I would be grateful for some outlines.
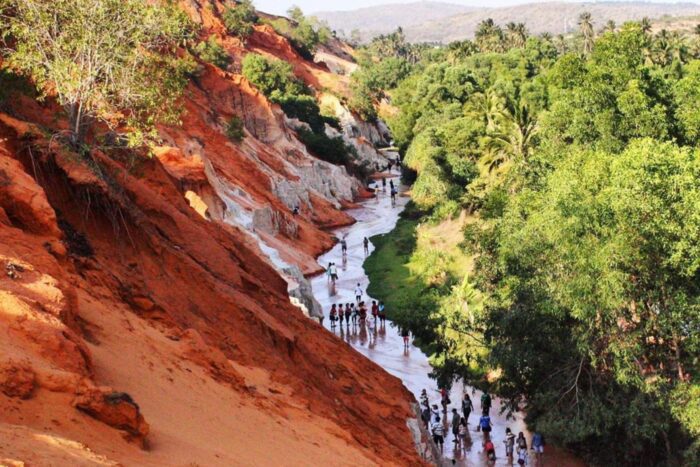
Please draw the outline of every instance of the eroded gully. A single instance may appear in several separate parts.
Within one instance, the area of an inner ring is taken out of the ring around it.
[[[422,389],[427,390],[431,403],[439,403],[440,398],[436,382],[429,377],[431,367],[427,357],[421,350],[411,344],[408,349],[404,351],[403,341],[396,327],[388,320],[385,327],[376,326],[373,333],[364,327],[350,325],[331,328],[328,312],[333,303],[350,303],[354,301],[354,290],[358,282],[363,291],[368,289],[369,280],[362,266],[366,257],[363,246],[363,238],[388,233],[394,229],[400,213],[408,201],[407,197],[399,195],[396,206],[392,207],[388,194],[380,193],[378,197],[364,202],[360,208],[347,211],[358,221],[351,226],[339,229],[333,233],[339,238],[346,238],[348,249],[346,261],[342,259],[340,244],[317,259],[323,267],[334,261],[338,267],[339,279],[333,287],[324,274],[311,279],[314,295],[321,304],[325,313],[324,327],[364,356],[378,364],[391,374],[401,379],[417,399]],[[459,403],[466,388],[473,400],[475,409],[469,419],[469,434],[462,449],[456,449],[451,432],[448,428],[442,460],[443,465],[454,465],[469,466],[504,466],[513,465],[505,455],[505,429],[509,426],[514,433],[525,432],[529,443],[530,438],[521,415],[509,419],[500,412],[500,402],[495,398],[490,414],[493,425],[491,438],[496,448],[497,458],[495,463],[488,463],[483,450],[484,434],[475,431],[480,413],[480,392],[456,382],[452,387],[450,398],[452,403],[448,409],[450,415],[452,406],[460,410]],[[577,467],[586,465],[566,452],[547,445],[547,451],[541,465],[564,467]],[[362,299],[371,304],[372,298],[365,295]],[[452,418],[448,415],[442,421],[447,424]],[[370,243],[370,255],[374,248]],[[531,460],[528,465],[537,465]]]

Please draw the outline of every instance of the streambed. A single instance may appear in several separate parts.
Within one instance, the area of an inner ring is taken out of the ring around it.
[[[360,208],[347,211],[358,221],[351,226],[336,230],[334,234],[339,238],[345,237],[348,247],[348,253],[344,262],[339,244],[317,259],[324,268],[331,262],[336,262],[339,278],[334,287],[325,274],[317,276],[311,280],[314,296],[322,305],[325,317],[324,327],[351,346],[358,352],[381,366],[389,373],[401,379],[406,387],[418,398],[422,388],[427,390],[431,403],[439,403],[440,397],[436,382],[429,377],[431,367],[427,356],[412,343],[406,351],[398,329],[388,319],[384,327],[377,325],[373,332],[366,327],[341,325],[332,330],[328,314],[332,303],[351,303],[355,301],[354,290],[358,283],[364,292],[370,282],[362,267],[366,257],[363,246],[363,238],[392,232],[409,198],[400,195],[394,208],[388,194],[380,192],[376,198],[363,202]],[[455,465],[468,466],[513,466],[505,456],[505,428],[509,426],[514,433],[525,432],[529,444],[531,438],[520,415],[510,419],[500,413],[500,403],[495,397],[490,414],[493,425],[491,439],[496,447],[497,459],[495,464],[487,462],[483,449],[484,435],[476,429],[481,410],[479,401],[482,393],[457,382],[452,387],[450,397],[452,403],[448,409],[450,414],[453,406],[461,412],[459,405],[465,389],[470,393],[475,409],[469,418],[469,434],[463,449],[455,451],[452,434],[448,428],[443,456],[446,465],[452,465],[452,458],[456,461]],[[562,467],[576,467],[586,465],[564,451],[548,446],[542,465]],[[362,299],[369,305],[372,299],[365,294]],[[449,413],[442,421],[446,423],[452,419]],[[370,241],[369,254],[374,249]],[[536,465],[532,458],[528,465]]]

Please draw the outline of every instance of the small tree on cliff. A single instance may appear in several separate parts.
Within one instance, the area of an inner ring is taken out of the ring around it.
[[[139,144],[157,121],[175,122],[178,114],[173,104],[186,84],[187,65],[175,56],[175,49],[191,30],[183,13],[175,8],[154,5],[144,0],[0,0],[0,31],[3,41],[3,53],[9,67],[31,79],[44,96],[53,96],[66,110],[69,122],[68,139],[75,148],[83,144],[87,131],[96,119],[113,126],[125,121],[130,129],[130,143]]]

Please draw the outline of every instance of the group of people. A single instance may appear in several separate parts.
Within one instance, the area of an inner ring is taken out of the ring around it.
[[[355,303],[337,304],[332,304],[329,314],[331,324],[331,328],[336,328],[336,322],[339,326],[342,325],[344,319],[347,327],[352,322],[353,326],[357,324],[363,325],[368,322],[368,309],[364,301],[357,300],[357,307]],[[369,312],[372,316],[370,327],[377,324],[378,320],[383,325],[386,319],[385,307],[383,302],[379,302],[372,300]]]
[[[421,417],[425,425],[430,431],[435,444],[443,453],[448,427],[452,435],[456,453],[460,453],[462,449],[466,451],[468,446],[468,421],[474,406],[468,393],[464,393],[460,406],[461,412],[456,408],[451,409],[451,421],[447,424],[448,407],[451,403],[448,391],[442,387],[441,392],[442,418],[437,404],[430,404],[426,389],[422,390],[420,397]],[[491,396],[485,391],[481,397],[481,406],[482,412],[476,430],[484,433],[483,448],[484,452],[489,462],[496,462],[496,449],[491,437],[492,425],[490,415],[492,404]],[[517,457],[517,464],[523,466],[528,464],[528,444],[523,432],[519,432],[517,438],[510,428],[506,428],[504,441],[506,457],[512,461]],[[532,435],[531,448],[539,464],[544,453],[544,437],[538,431]]]

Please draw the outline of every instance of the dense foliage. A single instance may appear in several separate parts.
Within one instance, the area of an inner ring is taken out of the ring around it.
[[[244,41],[251,35],[254,30],[254,26],[259,19],[251,0],[242,0],[233,7],[227,7],[222,14],[222,20],[228,32],[237,36]]]
[[[588,15],[580,16],[580,34],[570,38],[530,37],[522,25],[510,24],[504,29],[488,20],[479,26],[475,42],[465,41],[422,53],[422,58],[389,94],[400,112],[389,122],[408,167],[418,175],[411,191],[417,207],[425,212],[415,241],[406,229],[406,251],[380,243],[379,255],[391,265],[398,254],[400,263],[385,270],[370,258],[370,266],[387,284],[393,271],[410,292],[411,304],[387,292],[395,320],[410,327],[431,352],[438,380],[447,385],[456,376],[504,396],[512,410],[526,409],[529,422],[551,439],[574,449],[603,465],[697,464],[700,450],[700,357],[700,244],[699,57],[687,44],[696,39],[670,40],[675,34],[664,32],[653,35],[643,24],[608,25],[597,38]],[[439,232],[444,221],[461,212],[465,224],[463,241],[448,250],[438,250],[420,239],[430,227]],[[399,232],[416,220],[403,219]]]
[[[3,55],[8,66],[17,73],[30,78],[44,96],[55,96],[59,104],[65,107],[69,120],[68,140],[74,145],[81,145],[93,121],[98,120],[115,125],[115,111],[127,111],[132,143],[141,142],[157,120],[172,122],[177,121],[178,113],[174,103],[187,82],[187,73],[191,71],[190,64],[177,58],[174,49],[192,34],[192,29],[183,12],[173,7],[158,6],[144,0],[0,0],[0,34],[4,41]]]
[[[226,70],[232,61],[231,58],[224,48],[218,43],[215,36],[211,35],[207,40],[200,41],[194,48],[194,53],[202,60],[220,68]]]
[[[287,38],[300,55],[308,59],[312,59],[314,51],[318,45],[327,43],[332,38],[333,34],[327,25],[314,17],[306,17],[299,7],[295,6],[288,10],[289,19],[285,18],[280,18],[270,21],[271,26],[280,34]]]
[[[337,126],[337,120],[324,116],[311,90],[301,81],[294,76],[291,64],[280,60],[267,58],[257,54],[249,54],[243,59],[242,74],[273,102],[279,104],[288,117],[295,118],[308,125],[309,130],[300,126],[298,133],[301,140],[311,152],[320,158],[332,163],[349,165],[355,157],[355,152],[353,148],[345,144],[342,137],[329,137],[326,133],[326,123],[332,126]]]

